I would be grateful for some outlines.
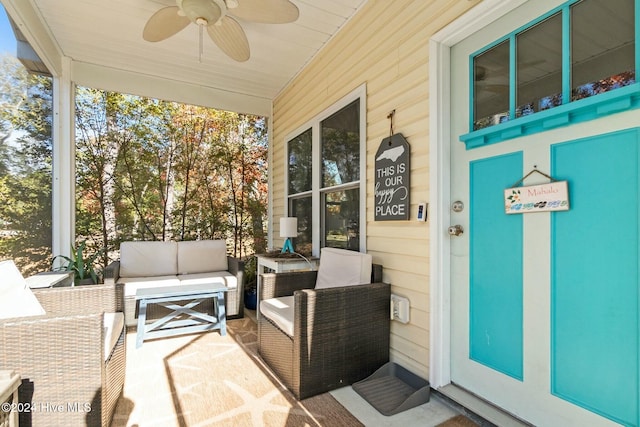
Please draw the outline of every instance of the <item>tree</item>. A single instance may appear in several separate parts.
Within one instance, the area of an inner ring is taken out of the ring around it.
[[[79,237],[84,240],[95,228],[100,228],[100,236],[99,243],[93,242],[94,250],[103,249],[103,264],[108,263],[108,250],[116,239],[115,186],[115,174],[120,146],[127,137],[126,132],[121,132],[117,122],[119,109],[124,105],[124,97],[120,94],[82,88],[78,88],[76,95],[76,134],[77,160],[76,165],[77,175],[77,211],[81,227],[76,227]]]
[[[0,205],[0,256],[13,258],[25,276],[49,268],[51,251],[51,234],[52,140],[51,136],[52,112],[52,79],[46,76],[29,74],[14,56],[2,55],[0,61],[0,195],[3,201]]]
[[[256,241],[264,251],[264,218],[267,200],[266,169],[266,131],[264,118],[120,94],[113,94],[93,89],[83,88],[77,92],[77,167],[78,203],[77,224],[84,239],[102,242],[102,247],[117,247],[119,241],[135,239],[146,240],[165,240],[228,239],[235,257],[252,252]]]
[[[76,94],[76,227],[77,243],[86,244],[87,250],[103,254],[99,264],[105,265],[118,254],[112,252],[122,240],[164,240],[227,239],[236,257],[265,249],[264,228],[267,200],[267,155],[265,118],[80,87]],[[47,77],[28,74],[15,58],[2,57],[0,89],[0,196],[4,203],[0,204],[0,255],[14,258],[25,274],[49,269],[51,257],[52,99],[52,80]]]

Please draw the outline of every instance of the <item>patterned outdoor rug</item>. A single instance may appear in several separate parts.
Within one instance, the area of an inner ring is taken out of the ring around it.
[[[298,402],[265,366],[257,353],[257,329],[254,321],[247,318],[227,321],[227,336],[223,337],[216,331],[195,335],[146,341],[141,348],[135,349],[135,332],[127,335],[127,368],[124,392],[118,403],[112,426],[181,426],[346,426],[363,426],[360,422],[355,418],[328,393],[320,395]]]
[[[468,418],[462,415],[459,415],[435,427],[476,427],[479,425]]]

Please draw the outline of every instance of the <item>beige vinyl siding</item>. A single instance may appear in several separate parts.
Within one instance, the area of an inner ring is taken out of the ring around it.
[[[366,136],[367,140],[366,171],[366,245],[375,262],[383,265],[384,280],[392,284],[392,292],[409,298],[411,306],[410,322],[405,325],[394,321],[391,325],[391,359],[425,378],[429,377],[429,222],[416,222],[415,213],[418,203],[429,202],[429,120],[428,56],[430,36],[472,7],[478,1],[458,0],[369,0],[354,17],[319,53],[279,95],[274,101],[273,110],[272,209],[274,246],[282,245],[277,220],[285,213],[285,198],[286,138],[310,120],[362,85],[366,83]],[[403,134],[411,146],[411,219],[407,221],[374,221],[374,157],[380,142],[390,134],[390,123],[386,116],[395,109],[394,132]]]

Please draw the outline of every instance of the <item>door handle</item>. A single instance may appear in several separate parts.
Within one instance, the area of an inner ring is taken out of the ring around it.
[[[448,228],[448,234],[451,236],[460,236],[464,231],[462,226],[460,225],[453,225]]]

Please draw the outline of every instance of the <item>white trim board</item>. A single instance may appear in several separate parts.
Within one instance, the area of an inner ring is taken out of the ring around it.
[[[430,331],[430,344],[429,379],[432,387],[438,389],[451,383],[450,367],[450,278],[449,237],[446,231],[450,223],[450,181],[449,152],[450,130],[450,49],[454,45],[523,4],[527,0],[484,0],[434,35],[429,42],[429,68],[430,148],[430,182],[431,204],[434,208],[431,213],[430,242]]]

